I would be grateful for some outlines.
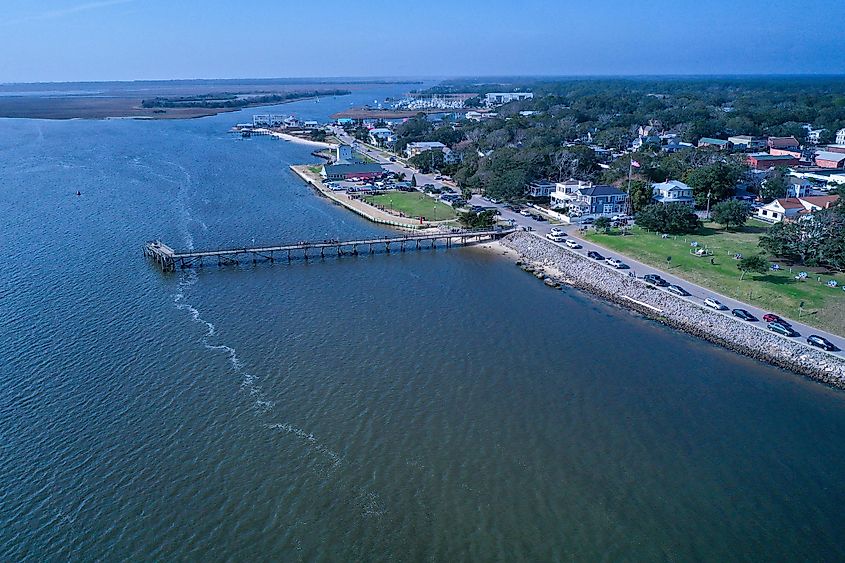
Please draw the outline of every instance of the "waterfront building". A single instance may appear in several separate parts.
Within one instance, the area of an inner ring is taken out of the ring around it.
[[[332,181],[337,180],[349,180],[353,179],[366,180],[374,179],[383,176],[385,172],[381,165],[377,164],[361,163],[347,163],[349,162],[330,165],[324,165],[321,171],[321,175],[324,180]]]
[[[335,164],[350,163],[354,160],[353,157],[353,151],[351,146],[346,144],[339,144],[336,149],[336,153]]]
[[[555,190],[549,195],[550,199],[550,205],[552,208],[559,207],[566,207],[570,205],[575,198],[575,193],[582,188],[587,188],[592,186],[592,182],[570,179],[565,181],[555,183]]]
[[[530,183],[528,187],[528,195],[535,198],[548,197],[556,190],[556,184],[548,180],[539,180]]]
[[[664,204],[671,203],[682,203],[690,205],[694,205],[695,201],[692,188],[683,182],[676,180],[671,180],[665,182],[652,184],[653,199],[655,202]]]
[[[511,93],[487,93],[485,96],[485,103],[488,107],[506,104],[515,101],[530,99],[534,98],[534,94],[530,92],[513,92]]]

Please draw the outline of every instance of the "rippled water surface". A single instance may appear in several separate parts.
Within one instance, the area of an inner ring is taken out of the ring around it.
[[[236,140],[225,131],[255,111],[170,122],[0,120],[0,239],[4,260],[0,278],[0,549],[1,560],[508,560],[842,560],[845,451],[845,402],[842,394],[708,345],[570,291],[552,291],[493,254],[470,248],[430,251],[160,274],[141,257],[141,243],[156,236],[178,248],[376,235],[385,232],[319,199],[287,170],[289,164],[313,161],[309,147],[265,139]],[[293,103],[276,109],[318,119],[349,104],[348,99]],[[367,101],[402,91],[401,86],[358,95]]]

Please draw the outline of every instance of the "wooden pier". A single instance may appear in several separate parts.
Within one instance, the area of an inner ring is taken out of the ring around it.
[[[435,248],[439,242],[442,246],[448,248],[458,245],[462,246],[500,238],[513,232],[513,228],[497,228],[481,230],[459,230],[444,232],[413,234],[369,239],[309,241],[271,246],[217,249],[213,250],[178,252],[160,241],[150,241],[145,244],[143,250],[144,255],[150,258],[165,272],[171,272],[178,268],[202,267],[206,262],[219,265],[237,265],[244,262],[268,262],[273,263],[279,260],[290,261],[295,258],[307,260],[319,257],[324,258],[326,254],[339,256],[354,255],[364,252],[369,253],[414,250],[426,248]]]

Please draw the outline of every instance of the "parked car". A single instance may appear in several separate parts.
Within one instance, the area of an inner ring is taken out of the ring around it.
[[[550,233],[545,236],[550,240],[554,242],[563,242],[565,239],[565,234],[557,234],[553,232]]]
[[[568,248],[573,249],[577,249],[581,248],[581,245],[576,241],[571,239],[567,239],[564,243]]]
[[[666,287],[670,284],[660,276],[655,274],[647,274],[643,276],[643,280],[646,282],[659,287]]]
[[[723,304],[715,299],[709,298],[704,299],[704,305],[719,311],[725,310],[728,308]]]
[[[622,269],[627,268],[627,265],[620,261],[620,260],[613,258],[607,258],[606,263],[614,268],[618,269]]]
[[[605,257],[598,252],[594,251],[588,251],[587,256],[592,259],[599,261],[601,261],[605,260]]]
[[[562,228],[558,227],[554,227],[550,230],[552,234],[561,235],[566,235],[565,231]]]
[[[519,212],[519,214],[525,217],[530,217],[532,214],[530,210],[526,208],[527,209],[521,209]]]
[[[786,326],[790,326],[792,325],[777,315],[772,313],[768,313],[763,316],[763,320],[768,323],[772,323],[774,322],[782,324]]]
[[[396,162],[397,160],[397,158],[393,156],[392,155],[389,159],[390,162]]]
[[[778,322],[770,322],[767,327],[770,331],[789,337],[793,337],[800,336],[798,332],[797,332],[789,326],[783,324]]]
[[[811,335],[806,339],[807,343],[812,346],[820,348],[827,351],[835,351],[838,349],[835,345],[825,338],[821,336],[817,335]]]
[[[746,310],[741,308],[737,308],[732,310],[732,315],[745,321],[752,322],[756,322],[757,318]]]
[[[581,224],[588,225],[593,224],[594,222],[594,218],[590,217],[588,217],[581,220]]]
[[[690,293],[680,286],[674,284],[670,284],[667,288],[667,291],[673,294],[680,296],[690,296]]]

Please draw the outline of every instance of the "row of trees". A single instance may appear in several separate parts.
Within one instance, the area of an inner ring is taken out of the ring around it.
[[[760,246],[772,254],[806,265],[826,267],[840,271],[845,271],[845,204],[841,203],[831,208],[817,211],[807,220],[784,222],[773,225],[765,235],[761,237]]]

